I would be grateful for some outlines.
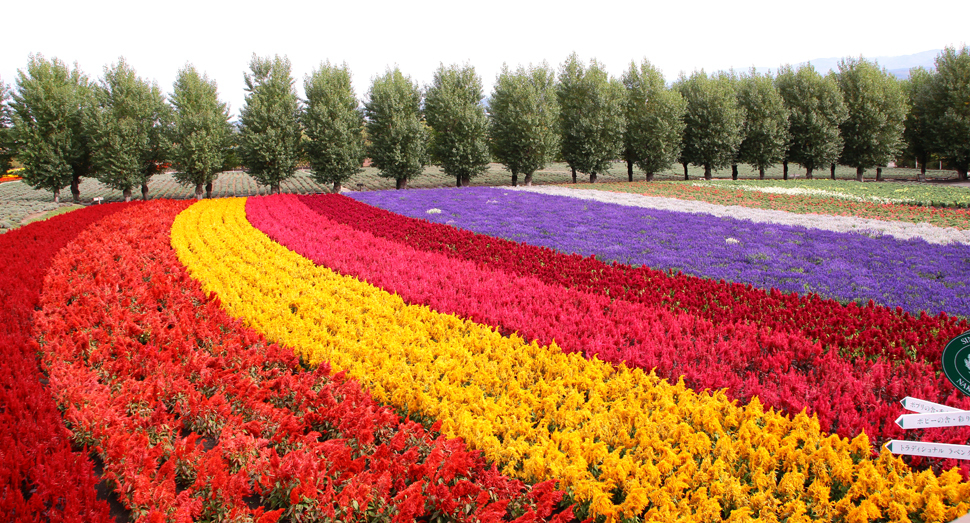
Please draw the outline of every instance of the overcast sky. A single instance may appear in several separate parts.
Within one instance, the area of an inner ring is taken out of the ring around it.
[[[482,77],[487,95],[503,62],[511,66],[546,61],[556,68],[574,50],[584,61],[594,57],[617,77],[635,60],[649,59],[672,81],[682,71],[778,66],[818,58],[853,56],[895,56],[966,44],[970,4],[967,0],[927,0],[922,2],[826,0],[792,2],[760,0],[567,1],[493,0],[486,2],[416,0],[359,2],[299,1],[285,0],[217,2],[173,0],[165,2],[36,0],[5,3],[0,26],[0,79],[11,86],[32,52],[76,63],[93,79],[102,76],[104,66],[124,56],[140,76],[157,81],[163,91],[169,92],[178,69],[190,62],[218,82],[220,95],[237,115],[244,99],[243,74],[252,56],[288,55],[300,95],[304,76],[324,60],[349,64],[358,96],[362,99],[373,78],[395,64],[423,86],[430,82],[437,65],[470,62]]]

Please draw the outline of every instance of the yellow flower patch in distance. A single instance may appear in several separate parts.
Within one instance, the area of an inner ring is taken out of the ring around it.
[[[404,302],[399,296],[321,267],[270,240],[246,221],[244,198],[200,201],[179,215],[173,226],[172,243],[181,261],[207,292],[216,292],[224,308],[274,341],[290,347],[313,365],[327,362],[365,384],[378,400],[422,417],[440,420],[442,434],[460,437],[500,466],[504,472],[531,482],[555,477],[581,503],[608,521],[710,521],[758,519],[766,521],[870,520],[930,514],[938,521],[949,521],[970,511],[970,487],[955,470],[936,476],[930,471],[915,473],[886,450],[871,460],[869,441],[863,434],[851,441],[820,432],[817,422],[803,414],[790,419],[764,408],[756,401],[739,407],[720,393],[694,392],[680,383],[672,384],[645,373],[526,342],[516,336],[503,337],[492,328]]]

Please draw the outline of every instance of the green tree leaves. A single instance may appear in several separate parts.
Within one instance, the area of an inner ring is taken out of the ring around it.
[[[705,167],[705,179],[712,179],[712,170],[728,166],[735,160],[739,146],[743,138],[744,110],[738,103],[734,82],[729,75],[719,75],[712,78],[702,71],[693,73],[689,78],[681,77],[677,85],[678,90],[687,102],[687,108],[684,119],[686,126],[683,137],[683,150],[681,154],[683,160],[692,164]]]
[[[645,172],[648,180],[652,180],[655,173],[669,169],[677,160],[681,151],[681,139],[685,126],[683,119],[687,104],[679,92],[667,88],[662,73],[648,61],[644,59],[638,67],[635,62],[631,62],[629,70],[623,75],[622,81],[626,89],[625,110],[626,129],[624,135],[624,157],[630,164],[634,163]],[[632,169],[629,180],[632,181]]]
[[[395,67],[384,75],[375,79],[368,93],[368,99],[365,104],[366,130],[371,143],[367,149],[373,165],[381,171],[379,176],[396,179],[398,189],[406,188],[407,181],[422,172],[428,158],[428,147],[429,131],[424,122],[421,106],[421,92],[417,84]]]
[[[814,170],[836,162],[842,151],[844,142],[838,128],[849,115],[834,76],[822,77],[809,63],[795,71],[789,66],[782,67],[776,78],[776,85],[789,111],[789,128],[790,140],[787,153],[787,160],[797,163],[806,168],[806,177],[811,177]]]
[[[433,83],[425,92],[425,118],[431,130],[429,151],[434,162],[440,165],[445,174],[456,177],[457,186],[468,185],[470,178],[486,172],[490,158],[487,139],[488,119],[482,102],[483,96],[482,81],[471,65],[445,67],[441,65],[434,75]]]
[[[764,170],[784,159],[789,137],[789,114],[782,97],[769,76],[759,75],[753,70],[739,81],[738,102],[745,115],[742,133],[744,137],[739,147],[738,158],[740,162],[747,163],[759,169],[760,177],[764,179]]]
[[[223,169],[232,137],[228,105],[219,100],[216,82],[199,73],[193,65],[188,65],[179,71],[173,86],[171,101],[174,111],[167,138],[168,156],[176,170],[174,176],[178,182],[195,187],[195,197],[201,200],[203,187],[212,183]]]
[[[95,102],[88,78],[76,67],[71,71],[64,62],[57,59],[47,60],[41,55],[31,55],[26,71],[18,70],[17,89],[12,98],[12,120],[14,128],[13,136],[19,160],[25,167],[23,179],[34,188],[49,190],[53,193],[55,202],[59,201],[60,190],[71,184],[76,202],[80,198],[77,189],[80,178],[88,175],[91,169],[91,147],[85,127],[85,113],[91,110]]]
[[[122,191],[126,202],[130,200],[132,187],[142,185],[143,198],[147,200],[148,180],[159,171],[164,160],[162,134],[170,115],[170,109],[157,85],[140,78],[122,57],[114,66],[105,68],[104,76],[94,90],[97,103],[89,113],[86,127],[91,137],[91,159],[98,180],[105,185]]]
[[[961,180],[967,180],[970,166],[970,48],[964,46],[959,51],[952,47],[947,47],[936,59],[936,72],[930,84],[930,95],[932,130],[930,134],[936,151],[943,156],[950,159],[957,171]]]
[[[531,185],[534,172],[553,160],[559,148],[559,106],[555,86],[555,74],[546,63],[537,66],[519,67],[513,72],[504,64],[496,82],[489,103],[489,134],[492,155],[511,172],[513,185],[517,185],[519,173],[525,176],[524,185]]]
[[[245,104],[241,112],[242,129],[240,137],[239,156],[253,178],[259,183],[270,187],[271,192],[279,194],[281,183],[295,173],[298,160],[301,130],[298,118],[300,109],[291,74],[291,64],[287,58],[277,55],[272,59],[253,56],[250,63],[250,72],[245,74],[246,93]]]
[[[10,89],[0,78],[0,176],[4,175],[10,168],[12,159],[14,155],[14,146],[11,125],[12,127],[12,111],[9,105],[10,99]]]
[[[839,72],[836,77],[847,111],[847,118],[840,124],[840,133],[844,142],[841,158],[843,164],[856,167],[858,180],[862,181],[864,169],[885,165],[901,151],[905,117],[907,112],[906,96],[899,82],[887,72],[878,68],[875,63],[862,59],[847,58],[840,61]]]
[[[577,54],[573,52],[561,66],[557,91],[560,109],[560,122],[561,144],[563,159],[576,171],[589,174],[591,183],[595,182],[597,173],[607,173],[613,160],[619,157],[624,147],[623,135],[625,127],[625,93],[623,85],[618,81],[611,78],[594,58],[588,68],[580,61]]]
[[[333,183],[334,192],[339,192],[342,184],[359,172],[366,156],[365,143],[363,134],[364,117],[351,84],[351,74],[346,64],[336,66],[326,62],[305,79],[306,107],[300,118],[306,139],[302,142],[302,150],[309,163],[313,178],[320,183]]]

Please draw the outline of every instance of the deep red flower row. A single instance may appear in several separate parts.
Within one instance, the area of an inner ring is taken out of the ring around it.
[[[457,440],[449,440],[377,404],[356,382],[329,372],[327,365],[305,372],[293,352],[271,343],[230,317],[188,275],[170,246],[170,227],[176,215],[188,204],[155,200],[92,225],[53,263],[42,296],[42,309],[35,314],[35,331],[42,334],[41,349],[54,396],[77,442],[96,450],[104,462],[104,472],[134,516],[148,521],[233,520],[244,517],[260,521],[380,518],[408,521],[431,516],[480,521],[568,519],[573,512],[558,508],[562,495],[550,481],[530,487],[501,475]]]
[[[55,254],[92,223],[121,209],[122,203],[90,207],[31,225],[0,235],[0,250],[3,254],[4,271],[0,271],[0,346],[3,352],[0,358],[0,519],[7,521],[41,521],[90,522],[109,521],[108,504],[97,497],[93,464],[83,452],[72,452],[69,434],[44,382],[31,341],[31,319],[39,297],[45,274]]]
[[[545,344],[554,341],[568,351],[581,351],[608,361],[650,369],[671,380],[682,376],[691,388],[728,388],[728,395],[744,402],[757,395],[764,404],[792,413],[807,408],[818,415],[822,428],[850,437],[864,431],[877,443],[904,435],[892,421],[903,411],[897,400],[909,395],[970,408],[970,399],[963,398],[937,374],[934,366],[922,361],[892,360],[872,351],[869,358],[848,358],[809,339],[803,332],[761,326],[753,317],[713,322],[690,307],[672,307],[664,300],[650,300],[657,294],[648,281],[635,281],[633,270],[619,265],[590,267],[599,262],[462,231],[388,213],[339,196],[298,197],[307,206],[327,219],[319,223],[293,205],[296,197],[250,200],[247,211],[252,222],[278,241],[317,262],[361,278],[401,295],[407,300],[512,331]],[[970,429],[956,428],[905,434],[937,441],[966,442]],[[701,279],[663,276],[668,280],[687,280],[684,286],[666,292],[693,302],[688,290],[702,291]],[[732,296],[723,290],[742,288],[710,282],[721,297]]]

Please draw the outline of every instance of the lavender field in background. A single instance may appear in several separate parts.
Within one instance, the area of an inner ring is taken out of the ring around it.
[[[711,215],[624,206],[611,203],[501,189],[471,187],[456,189],[358,192],[351,195],[354,199],[397,213],[525,243],[553,248],[564,252],[595,255],[598,259],[736,282],[802,294],[811,292],[843,301],[872,301],[916,313],[921,310],[970,316],[970,246],[958,244],[936,245],[919,239],[901,240],[888,236],[872,237],[861,234],[828,231],[797,226],[761,223]]]

